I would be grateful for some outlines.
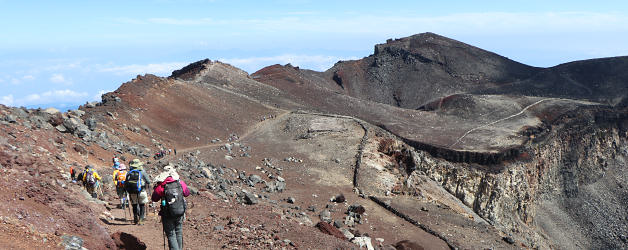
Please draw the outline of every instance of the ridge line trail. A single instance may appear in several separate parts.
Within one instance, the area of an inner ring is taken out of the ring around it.
[[[522,114],[530,108],[542,102],[553,99],[555,98],[546,98],[535,102],[525,107],[519,112],[515,114],[500,119],[480,126],[471,129],[466,132],[460,137],[452,144],[449,146],[450,148],[454,146],[459,143],[462,139],[472,132],[476,130],[480,129],[484,127],[490,126],[505,120],[518,116]]]
[[[264,127],[268,126],[270,123],[270,121],[278,121],[285,116],[294,111],[285,110],[274,118],[265,120],[257,123],[249,128],[237,139],[230,142],[231,143],[235,142],[239,142],[251,135],[252,133],[260,130]],[[208,144],[194,147],[183,148],[178,152],[185,153],[192,151],[201,149],[214,148],[219,147],[225,145],[221,143],[212,144]],[[168,156],[172,157],[173,155]]]

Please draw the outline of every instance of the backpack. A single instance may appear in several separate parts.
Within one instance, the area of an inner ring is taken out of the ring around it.
[[[164,195],[162,203],[162,215],[168,217],[178,217],[184,215],[186,208],[186,203],[183,195],[183,191],[182,186],[178,180],[173,182],[165,184],[164,191]]]
[[[133,194],[137,194],[141,192],[143,187],[142,178],[140,170],[135,169],[131,170],[130,170],[126,176],[124,186],[128,193]]]
[[[92,186],[96,184],[96,180],[94,176],[94,170],[92,169],[88,169],[90,170],[87,170],[85,178],[85,183],[90,186]]]
[[[117,187],[125,187],[125,183],[127,172],[128,171],[124,171],[120,170],[121,171],[118,171],[116,179],[117,181]]]

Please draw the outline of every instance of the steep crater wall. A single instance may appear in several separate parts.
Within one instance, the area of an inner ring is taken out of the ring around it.
[[[574,117],[562,117],[559,123],[553,123],[549,132],[528,142],[522,149],[529,157],[522,159],[514,159],[509,163],[504,163],[503,169],[491,169],[471,163],[454,162],[432,157],[433,152],[417,151],[405,151],[414,162],[414,170],[406,180],[414,179],[413,175],[427,175],[500,230],[529,246],[544,248],[591,248],[603,246],[605,248],[626,248],[628,228],[622,221],[628,216],[628,211],[622,204],[628,204],[628,192],[623,187],[628,186],[628,175],[625,170],[628,153],[627,131],[624,126],[626,119],[625,115],[593,114],[584,114]],[[407,180],[405,189],[413,189],[411,182]]]

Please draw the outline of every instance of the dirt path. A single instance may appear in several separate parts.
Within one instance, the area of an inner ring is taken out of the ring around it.
[[[270,121],[276,121],[293,112],[291,111],[284,111],[278,115],[274,118],[263,121],[257,123],[246,131],[235,140],[234,140],[229,143],[239,142],[245,139],[252,134],[270,125]],[[216,148],[220,147],[225,145],[222,143],[218,143],[214,144],[210,144],[194,147],[184,148],[177,151],[180,153],[187,153],[192,151]],[[163,158],[171,159],[167,157],[174,157],[174,155],[170,155]]]
[[[128,208],[123,210],[114,206],[109,208],[110,212],[114,219],[101,219],[110,233],[122,232],[132,234],[147,245],[148,249],[163,249],[164,243],[161,219],[157,213],[159,209],[158,207],[154,208],[147,205],[146,220],[145,225],[134,225],[132,212]],[[279,121],[285,116],[292,112],[290,111],[285,111],[273,118],[257,123],[249,129],[236,140],[230,142],[238,142],[245,139],[254,133],[274,124],[274,121]],[[200,146],[181,149],[178,153],[186,153],[197,150],[205,150],[220,147],[225,144],[211,144]],[[193,242],[193,239],[188,239],[184,232],[184,242]],[[163,158],[168,160],[174,157],[174,155],[170,155]],[[114,200],[112,204],[118,204]],[[167,241],[166,246],[167,249]]]
[[[469,134],[476,130],[493,125],[508,119],[518,116],[522,114],[530,108],[542,102],[553,99],[554,98],[546,98],[538,101],[527,106],[517,113],[486,124],[476,127],[471,129],[466,132],[453,143],[448,147],[451,148],[457,144],[465,137]]]

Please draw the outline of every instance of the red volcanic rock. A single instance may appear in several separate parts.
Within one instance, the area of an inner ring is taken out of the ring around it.
[[[400,250],[423,250],[424,248],[416,242],[407,240],[403,240],[398,242],[394,245],[395,249]]]
[[[316,227],[322,232],[326,234],[328,234],[343,240],[347,240],[346,239],[343,233],[331,224],[323,222],[320,222],[316,224]]]
[[[111,235],[111,236],[114,241],[116,245],[119,249],[134,250],[142,250],[147,249],[147,248],[146,244],[141,241],[136,237],[134,235],[123,232],[117,232]]]

